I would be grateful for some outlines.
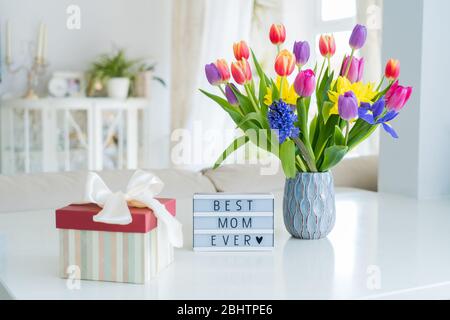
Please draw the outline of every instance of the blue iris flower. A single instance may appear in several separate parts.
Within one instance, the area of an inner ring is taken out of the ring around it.
[[[386,132],[390,134],[394,138],[398,139],[398,135],[388,122],[396,118],[399,113],[393,110],[386,112],[383,116],[382,114],[385,108],[385,100],[383,96],[376,102],[372,105],[368,103],[362,103],[358,109],[359,117],[368,123],[374,125],[381,124]]]
[[[279,141],[280,144],[284,142],[287,138],[291,138],[298,137],[299,133],[299,128],[295,127],[295,123],[297,122],[297,116],[294,112],[292,107],[280,99],[279,101],[274,101],[270,107],[267,115],[271,130],[272,129],[278,131]]]

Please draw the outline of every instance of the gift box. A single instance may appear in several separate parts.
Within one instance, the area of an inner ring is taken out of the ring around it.
[[[152,209],[145,207],[136,207],[128,206],[131,216],[131,222],[126,224],[115,224],[96,222],[94,218],[102,209],[99,205],[91,204],[75,204],[56,210],[56,227],[59,231],[60,241],[60,276],[66,278],[75,272],[75,276],[81,279],[135,283],[145,283],[173,261],[173,248],[166,233],[161,231],[162,225],[158,226],[158,221]],[[171,215],[175,216],[177,202],[173,199],[157,199]]]

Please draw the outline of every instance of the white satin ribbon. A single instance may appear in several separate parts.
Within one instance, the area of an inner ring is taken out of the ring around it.
[[[89,171],[86,186],[85,201],[99,205],[103,209],[92,218],[96,222],[112,224],[126,225],[132,222],[132,216],[128,206],[137,207],[147,207],[153,210],[153,212],[158,220],[158,233],[161,239],[167,239],[170,244],[175,247],[182,247],[183,243],[182,230],[182,226],[180,222],[175,219],[159,201],[153,198],[163,189],[164,183],[155,175],[149,172],[137,170],[133,175],[128,183],[127,189],[125,193],[120,191],[113,193],[107,186],[98,174]]]

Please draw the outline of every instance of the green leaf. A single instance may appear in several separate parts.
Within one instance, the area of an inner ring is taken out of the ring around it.
[[[332,115],[328,120],[326,125],[323,124],[323,121],[318,121],[317,125],[316,134],[318,136],[314,144],[313,143],[314,148],[314,152],[316,160],[318,160],[321,156],[323,151],[334,132],[334,128],[337,123],[338,123],[339,117],[340,116]]]
[[[345,146],[345,137],[342,132],[339,126],[336,125],[335,127],[334,136],[334,142],[336,145]]]
[[[377,129],[379,125],[371,125],[365,122],[359,126],[358,130],[354,130],[358,123],[354,126],[350,132],[348,144],[349,150],[352,150],[358,145],[365,140]],[[359,120],[363,121],[360,118]]]
[[[245,115],[241,121],[241,122],[238,123],[237,126],[240,127],[247,122],[251,120],[252,120],[256,121],[259,125],[259,128],[263,129],[264,128],[268,128],[268,126],[267,119],[264,119],[261,114],[260,114],[256,112],[252,112]]]
[[[270,83],[270,79],[266,76],[253,51],[252,49],[251,52],[254,64],[257,72],[260,79],[264,79],[264,81],[266,84]]]
[[[280,154],[280,158],[285,176],[288,178],[294,178],[296,175],[296,167],[295,163],[296,161],[295,157],[296,157],[295,151],[296,151],[295,143],[291,140],[286,140],[282,145],[281,143]]]
[[[232,89],[236,96],[244,114],[249,113],[254,111],[254,109],[252,105],[251,100],[246,96],[231,86]]]
[[[278,88],[276,87],[276,83],[272,80],[271,79],[272,91],[272,101],[276,101],[279,100],[280,96],[280,94]]]
[[[233,141],[224,151],[215,163],[213,169],[214,169],[218,168],[225,159],[230,155],[249,141],[249,138],[246,136],[241,136]]]
[[[261,80],[260,78],[259,93],[259,100],[260,104],[261,112],[264,117],[267,117],[268,109],[268,107],[264,102],[265,95],[267,94],[267,85],[264,78],[262,78]]]
[[[375,97],[372,102],[376,102],[377,101],[388,92],[391,87],[393,83],[390,83],[388,86],[377,95]]]
[[[330,112],[334,105],[333,103],[329,101],[325,101],[323,104],[322,112],[322,116],[323,118],[324,124],[326,124],[330,116]]]
[[[297,109],[298,121],[298,125],[300,129],[300,133],[303,135],[308,133],[307,123],[308,117],[308,109],[307,104],[308,106],[308,101],[304,98],[301,98],[297,99]],[[309,136],[305,138],[309,139]]]
[[[328,94],[328,92],[330,89],[331,84],[333,80],[334,75],[333,71],[330,76],[327,75],[328,71],[328,67],[325,73],[325,74],[321,83],[316,93],[317,103],[319,110],[320,113],[322,113],[321,110],[325,101],[329,101]]]
[[[320,171],[324,172],[330,169],[339,163],[343,158],[347,152],[349,147],[345,146],[332,146],[327,148],[326,147],[324,154],[324,160],[321,166],[320,167]]]
[[[201,89],[199,89],[201,92],[221,106],[224,110],[228,113],[235,123],[239,123],[241,121],[242,117],[241,113],[226,100],[220,97],[207,92]]]
[[[311,142],[312,143],[313,143],[316,129],[317,125],[318,118],[317,115],[315,115],[310,124],[310,127],[309,138]]]

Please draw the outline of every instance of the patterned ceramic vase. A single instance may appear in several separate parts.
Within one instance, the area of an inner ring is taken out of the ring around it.
[[[334,226],[335,222],[335,208],[334,187],[333,178],[331,172],[324,172],[322,173],[299,173],[295,178],[286,180],[284,192],[283,209],[284,222],[288,231],[293,237],[301,239],[320,239],[325,237],[330,233]]]

